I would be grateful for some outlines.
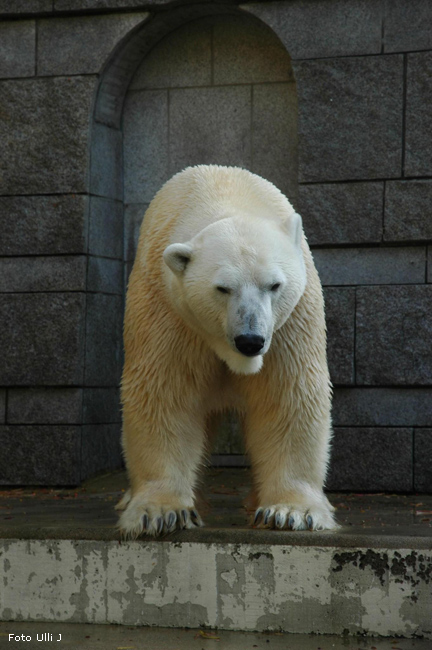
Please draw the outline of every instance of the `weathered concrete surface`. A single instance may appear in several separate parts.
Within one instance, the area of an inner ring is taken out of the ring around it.
[[[9,640],[9,634],[30,636],[24,647],[28,650],[40,650],[51,646],[41,643],[43,634],[52,634],[52,642],[61,641],[61,647],[70,650],[112,650],[120,648],[130,650],[186,650],[206,648],[218,650],[249,650],[254,647],[260,650],[363,650],[368,650],[372,647],[378,650],[390,650],[391,645],[401,650],[430,650],[430,641],[423,639],[399,639],[395,640],[372,637],[343,637],[331,635],[293,635],[281,633],[254,633],[217,630],[175,629],[151,627],[144,628],[127,626],[60,623],[22,622],[0,622],[0,647],[9,648],[14,647]]]
[[[234,630],[255,631],[271,630],[297,633],[348,634],[422,635],[432,639],[431,608],[432,553],[423,551],[355,548],[347,550],[330,547],[218,543],[131,542],[72,540],[4,540],[1,551],[3,588],[0,597],[0,611],[3,619],[106,623],[129,625],[159,625],[167,627],[193,627],[207,626]]]
[[[422,512],[432,510],[432,495],[369,494],[329,494],[330,501],[337,507],[337,519],[342,528],[335,532],[277,531],[250,528],[248,524],[250,512],[246,509],[251,485],[250,469],[246,468],[213,468],[207,470],[203,483],[205,491],[200,498],[198,507],[206,524],[204,528],[172,534],[168,539],[175,543],[183,542],[287,545],[350,548],[356,547],[428,550],[432,548],[432,517]],[[0,490],[0,539],[44,539],[121,541],[115,528],[117,517],[113,507],[127,488],[127,480],[125,471],[118,471],[89,480],[80,488],[65,489],[45,488],[20,488]],[[364,429],[358,428],[361,436]]]
[[[241,502],[250,487],[248,471],[210,470],[206,497],[213,510],[203,512],[207,528],[180,532],[160,540],[120,541],[115,529],[116,516],[113,507],[125,485],[124,472],[92,481],[80,490],[20,490],[0,492],[0,617],[4,620],[28,620],[87,623],[115,623],[125,625],[158,625],[166,627],[214,627],[231,630],[285,631],[294,633],[395,635],[432,637],[431,613],[432,545],[432,497],[384,495],[328,495],[337,507],[341,530],[334,532],[301,532],[260,530],[247,527],[248,514]]]

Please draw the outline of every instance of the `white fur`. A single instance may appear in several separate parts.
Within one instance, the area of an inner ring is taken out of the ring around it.
[[[330,387],[326,356],[326,336],[321,286],[301,226],[301,220],[285,197],[271,184],[245,170],[212,166],[190,168],[172,178],[157,194],[144,217],[136,259],[128,287],[125,323],[125,364],[122,382],[123,420],[123,447],[132,488],[119,505],[124,509],[118,526],[126,535],[155,534],[203,524],[194,509],[198,470],[206,448],[206,423],[212,413],[235,407],[243,416],[246,444],[253,466],[260,526],[322,529],[335,527],[332,509],[322,490],[328,461],[331,432],[330,409]],[[236,348],[236,336],[253,335],[264,338],[264,346],[257,356],[247,357]]]

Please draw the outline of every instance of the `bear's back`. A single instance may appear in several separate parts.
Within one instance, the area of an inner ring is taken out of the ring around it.
[[[213,165],[200,165],[187,168],[174,176],[163,186],[155,196],[145,216],[144,229],[148,235],[164,232],[169,224],[172,228],[171,233],[172,240],[166,243],[185,242],[212,223],[230,216],[258,216],[284,219],[294,210],[286,197],[271,183],[242,168]]]

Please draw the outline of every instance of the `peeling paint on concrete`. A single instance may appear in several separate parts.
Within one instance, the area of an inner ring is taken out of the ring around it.
[[[388,555],[385,553],[378,553],[370,549],[362,551],[335,553],[334,558],[336,565],[332,570],[335,572],[341,571],[346,564],[351,564],[363,570],[367,567],[371,568],[374,573],[379,579],[382,585],[384,585],[384,578],[388,573],[389,566],[388,561]]]
[[[229,629],[281,631],[300,633],[340,634],[421,635],[431,638],[432,584],[432,555],[425,551],[355,548],[346,553],[343,549],[299,546],[203,543],[180,543],[139,541],[120,543],[116,541],[10,540],[1,543],[0,580],[4,587],[0,592],[0,610],[3,619],[114,623],[126,625],[155,625],[169,627],[190,627],[209,626]]]

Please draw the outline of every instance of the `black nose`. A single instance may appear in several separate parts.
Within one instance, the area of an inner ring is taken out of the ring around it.
[[[236,347],[240,352],[246,356],[254,356],[258,354],[264,346],[265,340],[263,337],[257,335],[249,334],[247,335],[242,335],[238,336],[234,339]]]

